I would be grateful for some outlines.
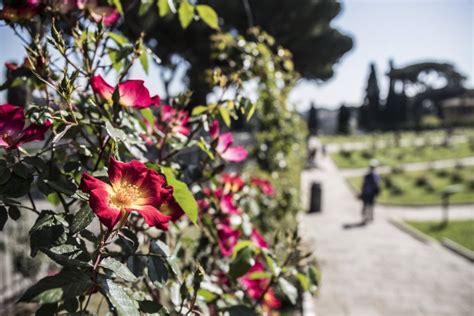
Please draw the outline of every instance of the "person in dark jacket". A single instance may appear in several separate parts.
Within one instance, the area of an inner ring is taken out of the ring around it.
[[[362,191],[360,196],[363,203],[362,214],[362,219],[364,223],[374,220],[374,208],[375,200],[377,196],[380,192],[380,178],[375,169],[378,165],[378,161],[372,160],[369,167],[369,171],[364,177],[362,188]]]

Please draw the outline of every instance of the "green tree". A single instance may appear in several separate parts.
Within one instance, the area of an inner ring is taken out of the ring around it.
[[[339,110],[337,120],[338,123],[337,128],[338,133],[343,134],[349,134],[349,123],[351,115],[350,110],[348,107],[343,104],[342,104]]]
[[[322,80],[329,79],[333,74],[332,66],[348,51],[352,48],[352,39],[331,26],[331,20],[340,13],[341,7],[340,3],[332,0],[324,0],[320,1],[308,0],[287,1],[283,0],[226,1],[209,0],[199,2],[206,3],[215,8],[219,16],[221,29],[225,31],[236,31],[243,35],[250,26],[259,26],[275,38],[277,44],[289,49],[294,56],[295,68],[304,78]],[[134,1],[126,0],[124,4],[126,15],[122,30],[128,37],[137,38],[143,30],[146,40],[151,48],[162,57],[162,65],[166,73],[175,74],[179,64],[188,64],[186,74],[183,80],[194,92],[193,100],[196,104],[203,103],[209,88],[203,79],[205,71],[210,68],[211,52],[208,42],[201,40],[210,36],[215,31],[202,23],[191,23],[185,32],[176,32],[169,31],[179,27],[179,18],[173,15],[158,16],[159,10],[153,6],[144,13]]]

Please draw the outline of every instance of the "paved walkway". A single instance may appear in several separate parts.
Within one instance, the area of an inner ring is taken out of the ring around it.
[[[432,168],[435,169],[450,168],[454,167],[458,164],[465,166],[470,166],[474,165],[474,157],[466,157],[462,158],[454,159],[439,160],[430,162],[426,162],[408,163],[401,165],[405,171],[411,171],[424,170]],[[345,177],[363,176],[367,172],[367,168],[357,168],[355,169],[342,169],[341,172]],[[393,167],[388,166],[381,166],[376,169],[379,174],[390,173],[392,168]]]
[[[314,169],[305,172],[302,179],[303,201],[307,201],[310,183],[314,180],[323,183],[323,212],[319,214],[304,214],[301,219],[302,234],[312,248],[319,262],[322,273],[322,284],[319,297],[315,299],[316,316],[337,316],[341,315],[370,316],[379,315],[392,316],[455,316],[474,315],[474,265],[436,244],[423,244],[388,222],[389,215],[382,209],[377,209],[375,222],[367,226],[356,225],[360,222],[360,203],[353,195],[343,177],[328,158],[322,165],[323,171]]]

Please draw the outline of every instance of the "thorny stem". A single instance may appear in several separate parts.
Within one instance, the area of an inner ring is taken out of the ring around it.
[[[90,289],[89,290],[88,297],[86,301],[85,305],[82,309],[81,313],[82,315],[86,311],[91,299],[94,290],[97,282],[98,269],[100,264],[105,247],[107,243],[108,239],[113,231],[114,230],[108,229],[107,230],[103,235],[97,249],[96,253],[96,257],[94,261],[93,272],[93,284],[92,284]]]
[[[110,138],[108,135],[105,140],[103,145],[102,146],[98,157],[95,165],[93,171],[96,171],[102,158],[104,152],[109,142]]]

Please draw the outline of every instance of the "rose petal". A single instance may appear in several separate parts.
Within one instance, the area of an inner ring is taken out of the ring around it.
[[[267,243],[261,234],[254,228],[251,235],[251,241],[257,246],[262,249],[268,249],[268,245]]]
[[[166,178],[161,174],[155,170],[149,169],[147,174],[140,186],[140,190],[144,193],[143,197],[146,198],[148,203],[152,205],[159,206],[168,202],[172,197],[173,191],[173,187],[166,185]]]
[[[112,25],[120,18],[120,14],[115,8],[106,6],[99,6],[95,7],[90,7],[90,13],[95,22],[99,23],[101,20],[105,26],[108,27]]]
[[[91,81],[91,85],[94,92],[100,96],[104,101],[110,101],[112,100],[112,96],[115,89],[111,86],[99,75],[92,77]]]
[[[92,190],[96,189],[100,189],[104,190],[109,191],[110,186],[104,182],[94,177],[87,173],[83,173],[82,175],[81,182],[79,188],[82,191],[90,194]]]
[[[239,214],[240,212],[238,208],[234,205],[233,200],[232,194],[225,194],[221,199],[219,203],[219,205],[223,213],[228,214]]]
[[[20,107],[9,104],[4,104],[0,106],[0,134],[4,134],[8,132],[8,131],[17,133],[21,131],[25,124],[24,110]]]
[[[110,229],[112,229],[118,222],[120,220],[121,214],[120,210],[111,206],[108,202],[109,202],[109,192],[102,188],[97,187],[90,192],[89,204],[94,213],[99,217],[100,222]]]
[[[34,141],[44,140],[44,135],[47,131],[51,125],[51,123],[48,119],[43,125],[34,124],[30,124],[23,132],[23,136],[21,138],[18,142],[18,145],[29,142]]]
[[[223,159],[230,162],[239,162],[244,160],[247,158],[248,154],[247,150],[243,147],[241,146],[237,146],[235,147],[231,147],[229,148],[224,152],[220,154]]]
[[[129,80],[119,85],[120,99],[120,104],[125,107],[144,108],[148,107],[152,105],[156,102],[150,98],[149,90],[144,86],[144,81],[140,80]]]
[[[219,124],[217,120],[215,120],[211,123],[210,128],[210,132],[211,138],[216,139],[219,137],[220,132],[219,128]]]
[[[148,173],[148,168],[142,163],[136,160],[133,160],[127,163],[120,162],[111,157],[109,161],[108,173],[110,181],[114,187],[121,185],[122,182],[126,182],[129,184],[135,185],[138,187],[140,187]]]
[[[135,211],[141,215],[144,219],[147,224],[152,227],[155,227],[162,230],[168,230],[168,224],[172,217],[166,215],[162,213],[156,208],[149,205],[143,206],[134,206],[131,208],[127,209],[127,211]]]

